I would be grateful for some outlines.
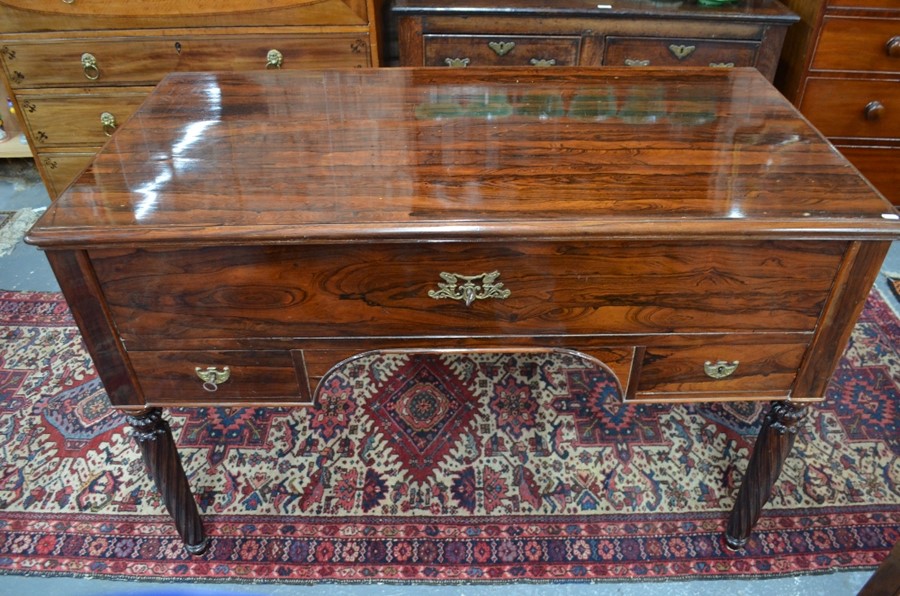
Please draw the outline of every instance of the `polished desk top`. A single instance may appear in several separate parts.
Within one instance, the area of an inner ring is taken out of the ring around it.
[[[559,239],[760,236],[889,238],[898,232],[892,207],[858,175],[852,166],[754,69],[529,69],[514,70],[386,69],[314,72],[192,73],[168,75],[126,126],[113,136],[91,167],[55,202],[29,236],[30,242],[46,247],[188,243],[308,241],[435,240],[545,237]]]

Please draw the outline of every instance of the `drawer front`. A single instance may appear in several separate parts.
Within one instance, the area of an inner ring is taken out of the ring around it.
[[[287,350],[279,351],[195,351],[133,352],[128,354],[149,405],[164,405],[168,403],[211,403],[310,402],[310,392],[300,352]]]
[[[829,137],[880,138],[889,139],[900,138],[900,81],[876,81],[809,78],[800,109],[819,130]]]
[[[146,88],[126,91],[104,90],[74,94],[55,94],[41,95],[23,94],[19,96],[22,115],[30,131],[33,141],[38,148],[86,145],[97,146],[103,144],[115,129],[127,120],[143,101],[152,88]],[[112,120],[104,120],[106,114],[112,115]]]
[[[745,393],[776,397],[788,397],[804,354],[808,346],[808,337],[793,335],[777,335],[773,334],[749,341],[745,339],[737,340],[728,338],[703,341],[696,345],[669,347],[648,347],[644,354],[635,399],[674,399],[679,394],[713,393],[725,396],[737,396]]]
[[[892,9],[896,10],[899,8],[897,4],[896,0],[829,0],[828,7],[862,8],[885,9]]]
[[[838,148],[883,195],[895,205],[900,205],[900,152],[900,147],[864,147],[838,146]]]
[[[425,66],[450,66],[454,67],[479,66],[570,66],[577,65],[581,41],[581,37],[553,37],[445,35],[424,35]]]
[[[48,183],[51,198],[55,198],[66,189],[89,164],[99,149],[99,146],[84,152],[61,153],[55,152],[40,153],[38,157],[43,175],[44,180]]]
[[[811,68],[817,70],[863,71],[884,72],[900,72],[900,19],[826,18],[823,26]]]
[[[7,44],[2,54],[11,84],[14,88],[154,84],[171,71],[260,70],[268,68],[300,69],[354,67],[371,66],[367,36],[352,34],[337,35],[304,35],[255,37],[233,36],[198,36],[135,38],[86,38],[61,41],[14,41]]]
[[[700,66],[735,67],[754,66],[760,44],[756,42],[718,41],[702,39],[607,37],[606,52],[603,65],[612,66]]]
[[[814,328],[846,247],[844,242],[740,242],[728,245],[646,243],[631,245],[616,243],[591,244],[545,243],[291,247],[224,247],[177,250],[92,251],[91,260],[120,333],[131,349],[152,349],[153,342],[177,339],[280,337],[473,336],[704,332],[730,330],[810,331]]]
[[[264,2],[225,0],[197,0],[193,2],[162,2],[123,0],[0,0],[0,32],[59,31],[176,27],[225,26],[345,25],[368,24],[366,1],[358,0],[268,0]]]

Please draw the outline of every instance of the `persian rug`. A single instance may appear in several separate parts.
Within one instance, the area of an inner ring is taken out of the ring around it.
[[[871,294],[824,403],[811,407],[771,500],[745,549],[731,553],[722,544],[724,525],[767,404],[623,405],[610,398],[608,373],[561,354],[382,355],[362,358],[329,376],[311,409],[172,409],[168,415],[212,542],[208,554],[186,556],[119,414],[112,410],[64,302],[58,294],[0,292],[0,573],[201,580],[308,582],[542,582],[785,575],[876,567],[900,537],[899,322],[877,292]]]

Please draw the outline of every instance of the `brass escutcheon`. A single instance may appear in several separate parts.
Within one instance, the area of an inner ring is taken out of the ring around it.
[[[714,363],[710,361],[706,361],[704,364],[704,372],[710,377],[714,379],[721,379],[729,376],[735,372],[740,362],[736,360],[730,363],[726,361],[718,361]]]
[[[691,54],[696,50],[696,46],[689,46],[685,45],[671,44],[668,48],[673,55],[680,60],[682,60]]]
[[[497,55],[502,57],[511,51],[516,46],[515,42],[509,41],[492,41],[487,44]]]
[[[83,53],[81,57],[81,63],[84,76],[90,80],[96,80],[100,77],[100,73],[95,56],[89,53]]]
[[[440,299],[447,298],[462,301],[469,307],[475,300],[482,300],[490,298],[505,299],[510,296],[511,291],[504,288],[502,283],[496,281],[500,274],[499,270],[487,273],[471,276],[445,272],[441,272],[440,276],[447,283],[438,283],[438,290],[430,290],[427,295],[434,299]]]
[[[229,380],[231,372],[230,367],[226,366],[219,370],[212,366],[204,368],[195,367],[195,372],[199,378],[203,381],[203,388],[209,392],[215,392],[220,384],[224,383]]]

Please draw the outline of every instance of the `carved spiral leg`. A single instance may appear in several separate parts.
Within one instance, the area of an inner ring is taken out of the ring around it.
[[[725,536],[727,546],[735,550],[745,546],[752,529],[758,520],[762,509],[770,497],[772,488],[781,473],[784,463],[793,445],[797,430],[797,424],[807,412],[805,408],[789,402],[775,402],[766,416],[758,437],[733,509],[730,516]]]
[[[163,419],[161,409],[152,408],[139,415],[126,417],[134,430],[133,435],[141,451],[144,462],[152,479],[163,498],[166,507],[173,519],[177,530],[185,544],[186,551],[194,555],[204,553],[210,543],[204,533],[201,520],[195,500],[190,488],[168,423]]]

